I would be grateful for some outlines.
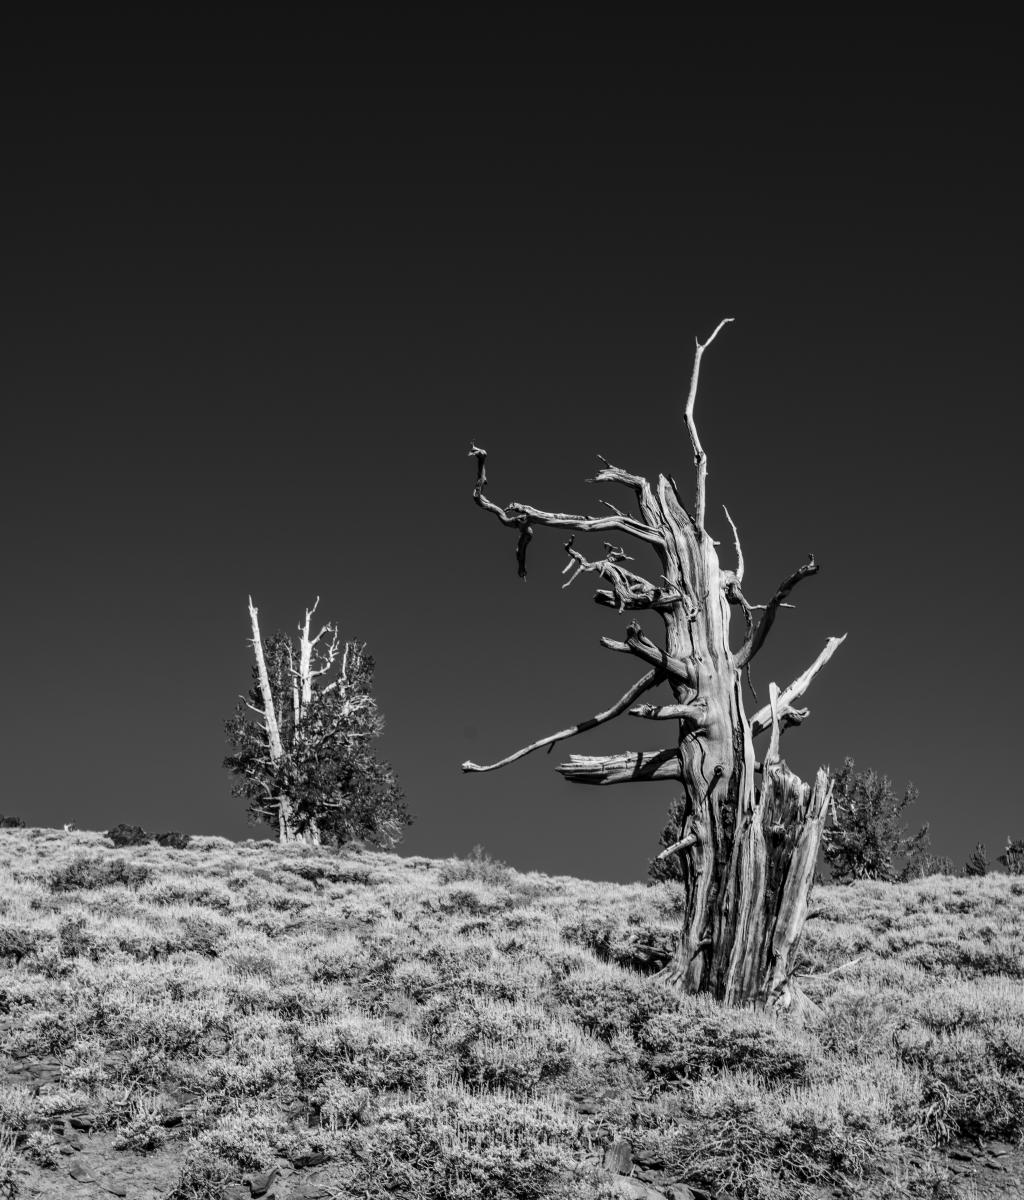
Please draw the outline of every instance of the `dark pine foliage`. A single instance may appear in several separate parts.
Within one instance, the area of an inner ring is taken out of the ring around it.
[[[304,707],[298,726],[294,720],[292,664],[299,658],[288,636],[279,632],[264,640],[264,652],[285,754],[276,764],[270,761],[262,722],[242,700],[225,728],[234,750],[223,762],[237,779],[232,792],[248,801],[250,820],[277,828],[276,796],[285,796],[290,801],[295,829],[302,832],[317,824],[323,844],[338,845],[358,839],[384,848],[395,846],[411,819],[392,767],[375,756],[374,743],[383,730],[384,721],[373,693],[374,660],[361,643],[349,642],[346,648],[343,678],[333,688],[314,686],[311,702]],[[257,672],[254,667],[249,701],[259,709],[261,702]]]
[[[25,822],[22,818],[15,816],[8,816],[0,815],[0,828],[25,828]]]
[[[926,873],[936,873],[927,850],[929,837],[927,824],[915,836],[908,833],[905,821],[905,811],[918,797],[917,789],[909,782],[902,797],[897,795],[889,778],[872,770],[856,771],[854,760],[847,757],[842,768],[834,777],[834,798],[836,821],[822,833],[824,854],[836,880],[842,882],[857,879],[894,880],[900,877],[919,877],[924,867]]]
[[[684,797],[677,797],[670,806],[666,825],[659,838],[659,847],[663,850],[679,841],[683,835],[683,825],[686,814],[686,806]],[[656,858],[650,863],[648,873],[651,879],[656,882],[667,881],[680,881],[684,879],[684,875],[679,851],[664,858]]]
[[[989,871],[989,863],[985,843],[979,842],[967,859],[964,869],[964,875],[970,877],[977,877],[986,875]]]

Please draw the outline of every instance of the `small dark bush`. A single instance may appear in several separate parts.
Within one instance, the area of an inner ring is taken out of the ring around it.
[[[6,816],[0,815],[0,828],[25,828],[25,822],[22,818],[15,816]]]
[[[175,831],[156,834],[155,839],[158,844],[163,847],[181,850],[187,848],[191,840],[191,835]]]
[[[972,877],[985,876],[989,871],[989,864],[985,843],[979,842],[968,858],[964,870],[965,876]]]
[[[1024,875],[1024,839],[1016,839],[1008,838],[1005,852],[999,856],[998,860],[1010,875]]]
[[[49,885],[52,891],[66,891],[82,889],[93,889],[116,885],[138,887],[150,878],[149,868],[139,864],[131,864],[122,858],[107,862],[100,858],[90,858],[82,856],[75,859],[69,864],[52,872],[49,878]]]
[[[107,832],[105,836],[109,838],[118,847],[124,847],[148,844],[152,841],[151,836],[140,826],[120,823]]]
[[[86,921],[84,917],[80,916],[76,918],[67,917],[61,920],[58,929],[58,937],[61,955],[66,958],[73,958],[89,955],[92,948],[92,942],[85,929]]]
[[[175,949],[191,952],[206,957],[217,958],[226,938],[226,932],[222,926],[200,916],[186,916],[181,922],[179,928],[180,937]]]
[[[22,958],[36,950],[38,943],[38,936],[33,932],[24,928],[0,925],[0,959],[13,959],[15,963],[20,962]]]

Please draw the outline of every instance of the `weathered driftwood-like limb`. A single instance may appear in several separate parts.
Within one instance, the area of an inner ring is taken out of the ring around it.
[[[736,525],[731,516],[727,507],[723,504],[723,509],[726,517],[732,529],[737,559],[737,565],[734,573],[737,584],[742,583],[745,570],[744,558],[738,531]]]
[[[691,833],[674,843],[663,849],[656,857],[659,860],[664,859],[677,852],[681,852],[697,845],[700,839],[695,834]]]
[[[534,533],[526,515],[508,513],[488,498],[484,492],[487,482],[486,465],[487,451],[472,444],[468,456],[476,457],[478,470],[477,479],[473,494],[474,503],[496,516],[504,525],[517,528],[519,532],[516,548],[517,567],[519,577],[525,580],[527,574],[526,565],[526,549]]]
[[[525,556],[527,544],[533,535],[532,524],[590,532],[615,531],[624,533],[657,546],[663,544],[660,533],[634,518],[623,515],[596,517],[547,511],[514,501],[503,509],[488,498],[485,493],[487,478],[485,465],[487,457],[487,451],[472,443],[468,456],[477,458],[478,472],[473,497],[475,503],[498,518],[504,525],[518,528],[520,534],[517,546],[517,556],[520,578],[526,578]]]
[[[655,669],[649,672],[639,680],[610,708],[586,720],[538,740],[497,762],[486,765],[480,765],[470,761],[463,762],[461,769],[465,772],[485,772],[498,769],[522,758],[536,750],[570,738],[613,719],[627,710],[639,696],[659,683],[664,677],[660,670]]]
[[[800,936],[805,922],[809,890],[831,794],[830,778],[824,768],[819,770],[813,787],[802,782],[780,762],[766,770],[757,804],[742,819],[735,838],[729,875],[733,898],[730,917],[735,923],[735,935],[726,946],[720,945],[721,927],[712,956],[712,973],[721,972],[723,999],[732,1003],[789,1009],[796,995],[792,979]]]
[[[581,573],[596,572],[612,584],[612,593],[600,589],[594,598],[600,603],[608,602],[620,611],[670,606],[683,598],[677,589],[663,588],[620,565],[623,560],[632,561],[622,548],[605,543],[605,558],[591,563],[574,547],[575,533],[564,546],[570,559],[562,573],[573,572],[562,589],[569,587]]]
[[[248,602],[252,635],[252,642],[256,662],[260,693],[263,704],[262,714],[267,735],[269,752],[272,760],[279,760],[283,754],[283,748],[278,720],[268,674],[258,621],[258,609],[254,606],[250,595]]]
[[[814,678],[846,638],[845,634],[840,637],[830,637],[825,647],[811,665],[787,686],[779,695],[778,703],[780,718],[780,726],[784,729],[789,726],[801,723],[809,714],[809,710],[793,708],[794,702],[804,694]],[[755,713],[750,719],[751,732],[754,736],[765,731],[771,727],[771,707],[766,705]]]
[[[642,704],[630,709],[630,715],[651,720],[674,720],[684,721],[698,726],[707,718],[707,706],[703,703],[695,704],[676,704],[658,705]]]
[[[694,682],[694,670],[691,664],[671,655],[646,637],[636,623],[630,625],[624,642],[605,637],[600,638],[601,645],[608,649],[623,653],[630,653],[656,666],[665,674],[689,686]]]
[[[602,469],[589,482],[615,482],[630,487],[636,495],[641,514],[645,522],[654,529],[659,529],[662,523],[660,512],[654,497],[650,482],[644,477],[615,466],[599,454],[598,459],[603,463]]]
[[[569,781],[577,783],[601,785],[659,780],[678,780],[683,776],[678,750],[673,747],[658,751],[629,751],[611,756],[591,756],[571,755],[568,762],[559,764],[556,769]]]
[[[750,661],[760,650],[775,619],[778,609],[782,606],[786,597],[801,580],[817,573],[820,569],[811,553],[808,562],[796,570],[782,583],[766,606],[763,615],[754,629],[749,633],[743,646],[736,656],[737,665],[741,667]]]
[[[697,473],[697,482],[695,516],[696,528],[702,535],[704,531],[707,467],[707,458],[699,439],[694,416],[694,407],[697,393],[700,364],[703,353],[711,344],[724,326],[732,321],[732,318],[725,318],[717,326],[704,344],[697,340],[689,392],[686,403],[685,416],[694,455],[694,461]]]

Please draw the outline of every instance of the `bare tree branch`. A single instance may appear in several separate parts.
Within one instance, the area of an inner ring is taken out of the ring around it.
[[[829,660],[837,648],[845,641],[847,634],[840,637],[830,637],[825,647],[812,664],[780,693],[778,700],[778,709],[781,728],[801,723],[808,716],[808,710],[793,708],[793,702],[803,695],[816,675]],[[767,704],[751,717],[750,722],[752,735],[760,734],[771,727],[771,707]]]
[[[697,472],[697,482],[695,523],[698,530],[703,534],[704,528],[707,464],[707,458],[700,442],[693,413],[697,392],[700,364],[703,353],[711,344],[722,328],[734,319],[725,317],[717,326],[706,342],[702,344],[697,340],[689,393],[686,403],[685,415],[694,455],[694,461]]]
[[[674,853],[686,850],[698,844],[699,840],[696,834],[691,833],[680,840],[665,848],[656,856],[656,860],[662,860]]]
[[[538,749],[570,738],[613,719],[625,711],[642,694],[659,683],[665,677],[660,670],[652,670],[639,680],[610,708],[582,722],[541,739],[492,764],[482,765],[467,761],[462,764],[462,771],[467,772],[486,772],[503,767],[525,756]]]
[[[570,782],[595,785],[603,785],[660,780],[678,780],[682,778],[682,768],[677,747],[673,747],[658,751],[629,751],[612,756],[591,756],[571,755],[568,762],[560,764],[556,769]]]
[[[533,535],[532,524],[594,532],[613,530],[631,535],[659,547],[664,545],[661,534],[638,519],[621,514],[609,517],[595,517],[546,511],[513,501],[503,510],[483,493],[487,483],[486,467],[487,452],[473,443],[468,455],[477,458],[478,475],[473,494],[474,502],[497,517],[504,525],[518,528],[520,533],[517,549],[517,559],[520,578],[526,578],[526,548]]]
[[[707,709],[705,703],[695,704],[672,704],[659,706],[647,704],[640,705],[630,709],[630,715],[651,720],[661,720],[676,719],[690,722],[699,725],[707,719]]]
[[[258,621],[258,609],[254,606],[250,595],[248,600],[252,635],[252,643],[257,664],[257,670],[261,696],[264,706],[264,719],[266,727],[271,758],[275,760],[282,758],[283,748],[280,733],[280,726],[274,704],[264,653]]]
[[[764,613],[757,625],[748,635],[743,646],[736,656],[736,664],[741,667],[749,662],[760,650],[775,619],[776,614],[786,597],[801,580],[817,573],[820,569],[811,553],[808,562],[796,570],[782,583],[766,606]]]
[[[737,557],[737,566],[734,573],[737,584],[742,583],[745,569],[744,560],[741,544],[737,528],[731,516],[727,507],[723,503],[723,509],[733,532],[735,546]]]
[[[628,629],[626,640],[621,642],[605,637],[601,637],[601,643],[605,648],[619,652],[630,653],[659,668],[664,673],[681,680],[691,687],[695,677],[692,665],[685,661],[671,656],[645,636],[639,626],[634,622]]]
[[[653,494],[650,482],[644,477],[617,467],[601,455],[597,455],[603,465],[601,470],[589,482],[615,482],[630,487],[636,494],[641,513],[646,523],[651,527],[657,529],[663,522]]]
[[[562,574],[576,568],[562,588],[569,587],[581,573],[595,571],[612,583],[612,593],[599,589],[594,599],[603,604],[609,596],[613,605],[620,613],[626,609],[644,609],[671,605],[682,599],[681,593],[674,589],[663,589],[635,573],[619,565],[624,559],[632,561],[622,548],[605,543],[606,558],[593,562],[588,561],[574,546],[575,534],[564,546],[570,560]]]

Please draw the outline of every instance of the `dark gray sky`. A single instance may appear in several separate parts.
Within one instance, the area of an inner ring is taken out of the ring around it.
[[[223,767],[223,723],[249,679],[246,594],[258,602],[266,630],[294,625],[311,599],[374,652],[387,732],[381,749],[397,768],[416,819],[404,849],[437,856],[479,843],[519,867],[621,880],[642,877],[674,790],[671,784],[592,789],[568,785],[552,770],[565,746],[489,776],[461,776],[462,759],[490,760],[607,706],[634,679],[635,667],[597,645],[627,622],[591,603],[585,579],[563,592],[561,535],[538,529],[526,585],[515,577],[514,536],[472,505],[471,437],[490,451],[491,496],[565,510],[596,509],[601,489],[586,485],[598,452],[635,471],[671,471],[688,493],[693,469],[681,413],[695,336],[735,317],[705,357],[697,415],[708,457],[711,532],[727,540],[723,501],[739,524],[747,557],[746,594],[760,601],[813,550],[823,570],[799,589],[755,665],[755,682],[789,682],[835,632],[850,636],[808,695],[813,717],[783,741],[788,763],[804,776],[847,755],[918,787],[936,848],[961,860],[980,837],[994,850],[1023,831],[1013,701],[1022,665],[1014,611],[1018,596],[1022,165],[1018,70],[1002,54],[1005,30],[933,27],[912,39],[710,38],[697,50],[670,35],[563,37],[539,26],[511,37],[267,40],[9,42],[2,80],[4,137],[2,320],[4,575],[3,781],[0,808],[36,824],[139,822],[150,828],[250,836]],[[657,746],[659,731],[627,718],[578,739],[572,751],[597,753]]]

